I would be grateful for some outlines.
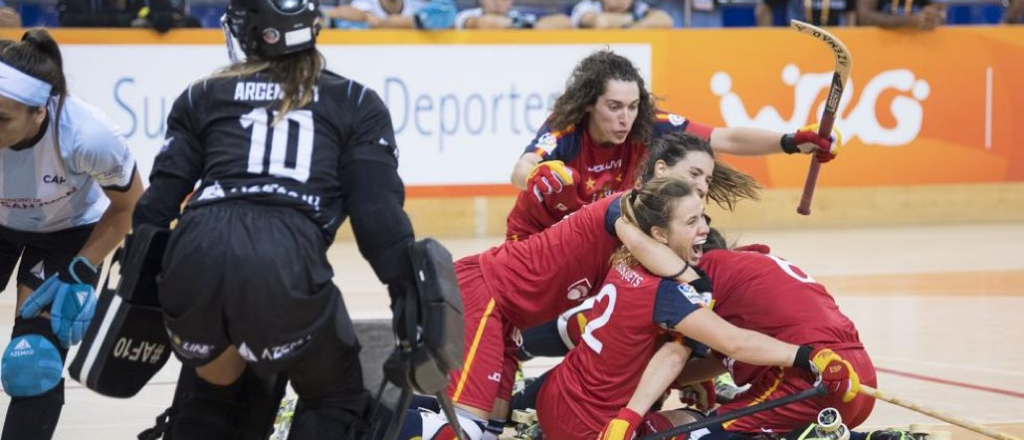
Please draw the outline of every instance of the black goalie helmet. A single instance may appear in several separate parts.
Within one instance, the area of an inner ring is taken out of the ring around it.
[[[247,56],[254,56],[264,59],[271,58],[307,49],[314,46],[316,37],[320,29],[319,21],[319,0],[230,0],[226,13],[222,20],[223,25]]]

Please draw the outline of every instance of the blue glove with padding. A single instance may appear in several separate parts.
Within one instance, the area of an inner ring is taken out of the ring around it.
[[[82,340],[95,311],[97,300],[94,287],[89,281],[98,278],[98,268],[89,263],[85,258],[79,255],[72,260],[66,275],[62,273],[49,277],[25,302],[20,313],[21,318],[30,319],[40,315],[46,306],[50,306],[51,322],[52,329],[65,349]]]

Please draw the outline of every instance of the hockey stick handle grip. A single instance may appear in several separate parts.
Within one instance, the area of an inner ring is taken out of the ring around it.
[[[655,433],[641,438],[638,440],[656,440],[668,438],[700,429],[720,424],[727,421],[759,412],[790,404],[807,399],[827,395],[827,391],[822,384],[798,393],[767,401],[727,413],[717,415],[680,426],[674,428],[666,431]]]
[[[810,215],[811,211],[810,207],[812,202],[814,193],[816,186],[821,165],[816,156],[811,158],[811,160],[803,191],[800,202],[798,206],[797,212],[802,215]]]
[[[797,212],[802,215],[810,215],[811,210],[810,208],[817,182],[821,164],[815,155],[811,161],[800,202],[798,206]],[[827,139],[831,137],[832,131],[836,115],[835,108],[826,107],[819,122],[818,133],[819,136]],[[839,79],[838,71],[833,78],[833,85],[829,95],[837,94],[841,97],[843,84]]]
[[[881,400],[934,418],[998,440],[1021,440],[1020,438],[995,430],[991,428],[922,406],[915,403],[906,401],[898,397],[886,394],[872,387],[861,384],[860,394],[869,396],[877,400]]]

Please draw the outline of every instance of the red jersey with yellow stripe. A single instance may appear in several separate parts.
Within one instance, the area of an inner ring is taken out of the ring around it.
[[[674,327],[691,313],[705,306],[707,295],[698,293],[691,285],[657,277],[640,266],[631,267],[616,263],[608,272],[605,284],[597,295],[594,308],[588,312],[586,330],[579,345],[568,353],[562,362],[551,371],[540,392],[538,406],[542,428],[547,435],[550,428],[558,432],[557,438],[593,439],[629,400],[638,385],[646,365],[666,338],[666,330]],[[558,414],[557,420],[546,421],[543,414]],[[561,432],[556,425],[573,427],[573,432]],[[675,339],[682,339],[678,334],[671,332]]]
[[[586,206],[541,233],[519,242],[507,242],[480,255],[480,265],[487,283],[507,321],[519,328],[528,328],[556,318],[562,311],[572,308],[592,294],[592,289],[601,283],[608,270],[610,257],[621,244],[614,233],[614,223],[620,215],[619,197],[609,197],[599,202]]]
[[[633,173],[646,154],[647,148],[643,143],[627,143],[606,147],[599,146],[592,141],[585,124],[578,124],[561,131],[553,130],[545,123],[525,151],[539,155],[543,161],[559,160],[577,171],[579,179],[572,187],[581,206],[632,188],[635,180]],[[530,194],[520,191],[515,205],[507,220],[507,239],[511,241],[520,240],[548,228],[570,212],[562,211],[552,212]],[[681,116],[659,111],[656,116],[652,137],[656,138],[666,133],[683,130],[708,139],[713,128],[692,122]]]
[[[800,268],[777,256],[770,254],[767,245],[746,246],[754,251],[713,250],[706,253],[699,263],[713,283],[714,312],[733,325],[772,336],[782,341],[799,345],[824,345],[834,349],[862,347],[856,327],[840,310],[826,289]],[[770,367],[755,366],[726,360],[738,384],[748,383]]]

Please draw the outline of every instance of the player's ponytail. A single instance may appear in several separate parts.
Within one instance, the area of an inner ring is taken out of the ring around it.
[[[213,74],[210,78],[219,78],[252,75],[258,73],[264,73],[281,84],[282,96],[275,109],[278,113],[273,122],[275,124],[283,119],[289,111],[304,107],[312,102],[316,96],[319,77],[326,64],[325,60],[321,53],[315,48],[287,54],[264,60],[257,57],[252,56],[243,61],[224,68]]]
[[[759,200],[761,187],[760,183],[751,176],[737,170],[730,165],[716,158],[708,141],[695,135],[680,131],[665,134],[651,142],[645,159],[638,167],[636,173],[641,184],[654,178],[657,163],[661,162],[670,167],[685,159],[690,153],[701,154],[706,154],[712,158],[715,164],[708,192],[708,198],[714,201],[723,208],[732,211],[738,201],[745,199],[754,200]]]
[[[0,41],[0,61],[9,66],[25,74],[48,84],[52,87],[50,96],[58,98],[58,102],[55,115],[49,116],[58,121],[68,92],[66,79],[63,70],[63,65],[61,52],[57,43],[49,33],[44,28],[34,28],[25,32],[19,42],[8,40]],[[38,107],[30,106],[29,111],[36,111]]]
[[[682,198],[697,194],[693,187],[685,180],[667,177],[652,178],[640,187],[622,196],[620,203],[623,219],[638,227],[646,234],[650,235],[653,228],[658,227],[667,229],[672,217],[672,212],[677,204]],[[620,263],[632,266],[638,263],[625,247],[620,247],[612,257],[613,264]]]

